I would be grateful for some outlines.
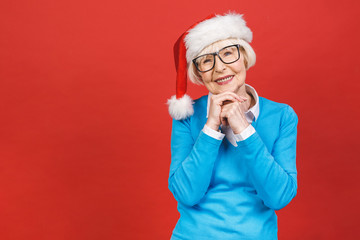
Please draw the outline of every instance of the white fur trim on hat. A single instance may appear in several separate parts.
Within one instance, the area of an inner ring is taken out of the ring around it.
[[[252,40],[252,33],[250,29],[246,26],[246,23],[240,14],[230,13],[226,15],[217,15],[210,19],[204,21],[195,26],[193,29],[190,29],[184,40],[187,50],[186,55],[187,63],[190,63],[203,49],[211,44],[216,42],[222,40],[230,38],[235,38],[242,39],[250,43]]]
[[[193,115],[194,111],[193,106],[193,102],[191,98],[187,95],[185,94],[182,98],[178,99],[177,99],[175,95],[170,98],[167,103],[169,106],[169,113],[172,118],[176,120],[181,120]]]

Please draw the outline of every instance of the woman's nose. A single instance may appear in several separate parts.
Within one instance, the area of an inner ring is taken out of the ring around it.
[[[225,65],[220,59],[218,56],[215,56],[215,64],[214,68],[216,72],[221,72],[225,69]]]

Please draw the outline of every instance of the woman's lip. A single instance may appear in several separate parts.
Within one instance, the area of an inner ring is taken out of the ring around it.
[[[231,82],[234,76],[225,76],[227,77],[220,78],[220,79],[215,81],[217,84],[222,85],[229,84],[227,83]],[[228,78],[230,79],[227,80],[222,82],[218,82],[221,80],[224,79]]]

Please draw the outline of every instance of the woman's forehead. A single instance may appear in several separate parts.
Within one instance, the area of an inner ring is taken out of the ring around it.
[[[238,43],[237,39],[224,39],[226,40],[221,40],[214,43],[210,45],[203,49],[199,55],[205,54],[212,53],[216,52],[225,47],[231,45],[236,44]]]

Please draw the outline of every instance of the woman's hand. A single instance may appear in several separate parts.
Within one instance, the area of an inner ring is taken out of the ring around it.
[[[229,125],[235,134],[238,134],[242,132],[245,128],[249,126],[249,124],[246,119],[245,114],[248,108],[248,103],[245,101],[239,102],[241,101],[235,101],[237,102],[232,102],[227,104],[222,107],[221,114],[220,113],[221,123],[224,125]]]
[[[239,103],[239,104],[247,100],[246,99],[246,98],[241,97],[231,92],[224,92],[219,94],[211,96],[210,103],[208,118],[206,125],[216,131],[218,130],[220,125],[225,119],[222,120],[223,117],[227,118],[227,116],[222,116],[223,108],[228,105],[233,105],[231,104]],[[233,117],[233,111],[230,111],[229,107],[228,106],[226,112],[225,112],[228,116]],[[236,115],[234,120],[231,120],[231,126],[235,124],[234,121],[236,121]]]

